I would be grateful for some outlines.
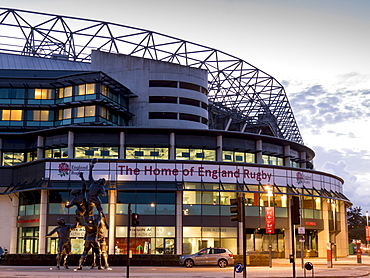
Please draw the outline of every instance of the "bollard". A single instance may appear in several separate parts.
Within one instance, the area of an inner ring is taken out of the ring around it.
[[[311,262],[307,262],[306,264],[305,262],[304,269],[304,277],[306,278],[306,270],[307,270],[311,271],[312,269],[312,277],[314,277],[314,272],[313,268],[314,268],[312,263]]]
[[[328,268],[332,268],[333,267],[332,260],[332,254],[331,243],[327,243],[327,266]]]
[[[357,259],[357,263],[360,264],[362,263],[362,253],[361,246],[361,242],[357,242],[356,245],[356,251]]]

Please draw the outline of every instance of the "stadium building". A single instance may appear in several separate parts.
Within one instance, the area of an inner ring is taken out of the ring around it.
[[[245,196],[247,253],[263,253],[269,249],[269,236],[266,229],[265,207],[274,207],[275,220],[271,243],[274,257],[288,257],[292,249],[289,203],[293,196],[299,197],[301,206],[300,224],[295,226],[296,250],[300,251],[303,237],[305,256],[326,257],[328,243],[335,244],[337,256],[347,256],[346,207],[352,204],[343,194],[343,180],[335,175],[314,170],[314,151],[304,144],[283,86],[271,76],[240,59],[221,51],[150,31],[105,22],[9,9],[0,9],[0,176],[0,246],[7,246],[10,253],[56,253],[57,238],[45,238],[45,234],[55,228],[57,217],[62,216],[69,222],[74,222],[75,208],[64,208],[72,198],[71,189],[82,187],[78,172],[88,173],[88,165],[92,158],[98,158],[93,174],[95,179],[105,177],[108,196],[101,198],[110,226],[107,236],[110,254],[125,254],[127,250],[128,203],[140,217],[140,225],[131,229],[130,249],[136,254],[177,254],[192,253],[204,247],[227,247],[235,254],[240,254],[243,229],[230,220],[230,199]],[[84,228],[72,232],[73,253],[80,254],[83,248]]]

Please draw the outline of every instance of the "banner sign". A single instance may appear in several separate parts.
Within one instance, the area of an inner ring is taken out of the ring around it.
[[[275,222],[274,207],[265,207],[265,220],[266,230],[266,234],[274,234],[275,232]]]
[[[366,241],[370,241],[370,226],[366,226]]]
[[[181,161],[176,163],[156,162],[99,162],[95,164],[93,172],[94,179],[104,178],[109,181],[154,181],[187,182],[207,182],[211,183],[218,182],[226,183],[267,184],[274,184],[284,186],[288,184],[298,187],[315,188],[319,189],[324,188],[335,191],[342,192],[342,185],[340,180],[332,177],[301,171],[282,169],[276,169],[268,167],[229,165],[231,164],[200,164],[189,163]],[[88,178],[89,170],[89,162],[83,162],[57,161],[55,162],[46,162],[45,178],[52,180],[80,180],[79,175],[80,172],[84,173],[85,180]]]

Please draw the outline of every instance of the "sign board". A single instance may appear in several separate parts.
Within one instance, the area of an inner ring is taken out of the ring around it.
[[[300,235],[304,235],[305,233],[305,227],[298,227],[298,234]]]
[[[299,238],[299,242],[305,242],[305,236],[304,235],[300,235]]]
[[[241,263],[237,263],[234,267],[234,269],[235,273],[239,273],[243,272],[244,267],[243,266]]]
[[[366,241],[370,241],[370,226],[366,226]]]
[[[275,232],[275,228],[274,223],[275,225],[274,207],[265,207],[265,220],[266,230],[266,234],[274,234]]]

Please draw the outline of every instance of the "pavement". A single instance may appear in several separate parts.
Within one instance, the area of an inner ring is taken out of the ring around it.
[[[113,267],[108,270],[103,270],[84,268],[79,271],[73,265],[68,269],[62,268],[56,271],[55,267],[45,266],[20,266],[0,265],[0,277],[12,278],[16,277],[39,278],[86,278],[109,277],[127,277],[126,273],[127,269],[125,266]],[[361,263],[357,263],[357,256],[351,256],[344,258],[338,258],[336,262],[333,258],[333,268],[328,268],[327,259],[313,258],[305,259],[304,263],[310,262],[314,265],[312,270],[306,270],[302,269],[301,260],[297,258],[295,277],[337,278],[344,277],[370,277],[370,257],[364,254],[361,259]],[[130,269],[129,277],[142,278],[164,278],[168,277],[175,278],[243,278],[242,274],[234,273],[234,267],[231,266],[226,268],[194,266],[193,268],[177,267],[131,266]],[[293,268],[288,259],[273,259],[272,269],[267,266],[259,267],[247,267],[247,278],[284,278],[293,277]]]

